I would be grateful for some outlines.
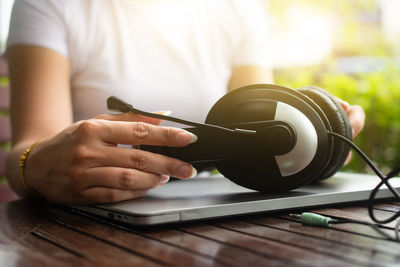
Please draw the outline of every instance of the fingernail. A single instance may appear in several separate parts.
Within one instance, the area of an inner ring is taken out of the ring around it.
[[[165,184],[169,181],[170,177],[171,176],[165,175],[161,175],[160,181],[160,185],[164,185]]]
[[[192,174],[190,178],[192,178],[196,176],[197,175],[197,171],[193,166],[192,168]]]
[[[166,116],[168,116],[172,114],[172,111],[168,110],[164,111],[160,111],[154,112],[154,113]]]
[[[191,138],[191,143],[195,143],[198,139],[198,138],[195,134],[191,133],[190,132]]]
[[[343,105],[342,106],[345,112],[346,110],[346,112],[349,111],[350,107],[350,104],[348,102],[344,101],[343,100]]]
[[[191,178],[197,175],[197,170],[190,165],[184,165],[179,169],[178,174],[178,176],[184,178]]]
[[[182,131],[178,136],[178,140],[179,142],[188,143],[193,143],[197,141],[198,139],[198,137],[192,133],[188,131],[184,130],[182,130]]]
[[[336,98],[346,112],[349,110],[351,105],[346,101],[345,101],[342,99]]]
[[[351,161],[352,155],[351,151],[350,151],[343,165],[345,166],[346,165]]]

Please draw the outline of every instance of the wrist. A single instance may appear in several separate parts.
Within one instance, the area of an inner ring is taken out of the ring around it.
[[[38,144],[43,140],[39,139],[26,148],[20,156],[19,158],[20,176],[20,181],[25,191],[32,195],[37,194],[35,190],[28,184],[27,179],[27,164],[30,157],[31,157],[32,151],[36,146]]]

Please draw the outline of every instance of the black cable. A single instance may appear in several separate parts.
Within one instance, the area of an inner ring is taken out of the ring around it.
[[[355,145],[352,141],[345,137],[341,135],[334,132],[329,132],[328,130],[327,134],[332,136],[338,138],[342,141],[343,141],[352,147],[363,159],[371,168],[395,196],[400,200],[400,196],[399,192],[397,192],[387,180],[389,180],[385,178],[391,178],[398,174],[400,171],[400,166],[399,166],[394,169],[386,176],[383,175],[380,171],[365,154],[362,150]],[[381,184],[379,187],[382,186]]]
[[[343,219],[330,222],[334,224],[347,223],[355,223],[359,224],[368,225],[372,227],[377,231],[386,237],[387,239],[392,240],[400,241],[398,232],[400,227],[400,222],[397,223],[395,228],[396,234],[396,238],[394,239],[388,235],[379,228],[380,224],[384,224],[389,223],[395,220],[400,217],[400,211],[397,212],[392,216],[386,219],[380,220],[375,216],[373,207],[375,203],[376,194],[384,183],[387,187],[398,200],[400,200],[400,195],[398,191],[390,184],[389,180],[397,175],[400,171],[400,166],[396,167],[385,176],[381,172],[365,154],[361,149],[356,146],[352,141],[345,137],[339,134],[332,132],[328,132],[328,135],[335,137],[351,146],[371,168],[377,175],[381,180],[375,188],[371,192],[368,201],[368,213],[371,219],[378,224],[373,224],[366,222],[352,220],[348,219]]]

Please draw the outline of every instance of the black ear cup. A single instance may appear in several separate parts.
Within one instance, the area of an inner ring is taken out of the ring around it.
[[[192,162],[198,167],[208,167],[210,163],[214,163],[217,168],[225,177],[242,186],[255,190],[273,193],[292,190],[310,182],[331,176],[342,167],[350,148],[342,143],[334,141],[328,132],[335,132],[349,139],[352,138],[351,126],[346,113],[334,97],[327,92],[317,87],[308,87],[297,90],[270,84],[257,84],[243,87],[230,92],[217,101],[208,113],[205,124],[201,124],[170,117],[161,118],[193,126],[186,129],[195,133],[199,136],[199,141],[186,147],[178,148],[151,146],[141,146],[142,149]],[[288,130],[277,133],[264,125],[271,125],[271,122],[289,128],[281,128]],[[141,114],[145,113],[151,117],[157,115],[135,110]],[[128,105],[128,110],[134,108]]]
[[[238,184],[258,191],[271,192],[287,191],[299,187],[320,177],[329,164],[332,155],[332,141],[327,134],[327,130],[331,130],[329,121],[323,110],[310,98],[295,90],[275,85],[260,84],[243,87],[235,90],[222,97],[211,109],[206,119],[206,123],[218,125],[227,125],[235,123],[269,120],[279,120],[286,121],[294,126],[297,136],[297,142],[294,149],[285,155],[279,156],[272,155],[266,151],[264,158],[256,159],[227,160],[215,162],[217,169],[226,177]]]
[[[332,95],[328,92],[320,88],[312,86],[304,87],[298,89],[298,91],[309,97],[321,108],[328,118],[332,131],[346,137],[351,140],[352,138],[352,130],[350,122],[346,113],[342,107]],[[326,169],[322,175],[315,180],[318,180],[330,177],[338,171],[343,165],[349,152],[350,147],[343,142],[337,141],[332,141],[332,149],[333,153],[329,163]]]

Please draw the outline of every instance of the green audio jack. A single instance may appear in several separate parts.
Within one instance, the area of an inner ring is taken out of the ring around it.
[[[290,214],[289,216],[292,218],[300,220],[302,224],[306,225],[317,226],[330,226],[330,224],[333,220],[332,218],[309,212],[304,212],[300,215],[301,214]]]
[[[308,212],[304,212],[300,214],[289,214],[289,217],[300,221],[304,225],[315,226],[319,226],[330,227],[331,225],[346,224],[356,224],[365,225],[370,227],[382,235],[385,239],[400,242],[400,220],[398,221],[394,230],[395,232],[395,237],[393,237],[387,233],[383,230],[381,225],[367,222],[350,219],[342,218],[336,218],[332,219],[332,218],[314,213]]]

